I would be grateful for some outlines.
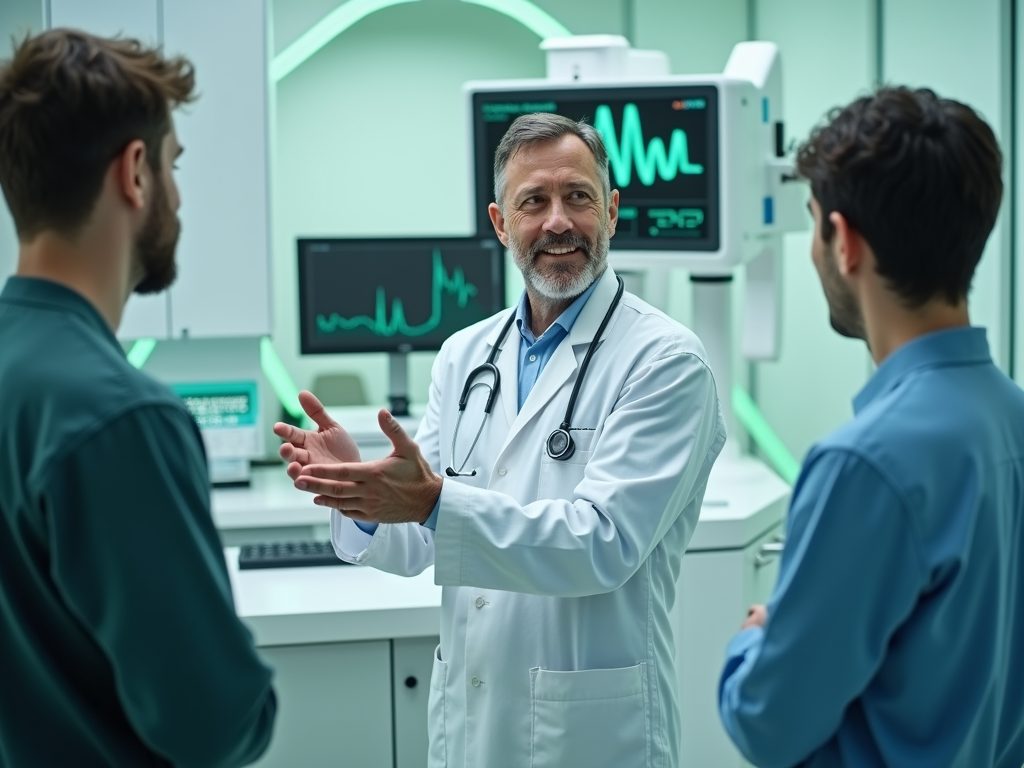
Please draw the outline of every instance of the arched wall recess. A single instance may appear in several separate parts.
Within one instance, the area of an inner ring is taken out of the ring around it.
[[[272,82],[279,82],[340,34],[364,18],[379,10],[401,4],[421,1],[417,0],[347,0],[326,16],[276,56],[270,64],[270,75]],[[529,0],[463,0],[501,13],[519,22],[542,38],[571,36],[571,32],[548,13]]]

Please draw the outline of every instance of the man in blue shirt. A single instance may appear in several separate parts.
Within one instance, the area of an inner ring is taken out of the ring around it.
[[[879,369],[854,401],[855,419],[811,449],[794,492],[778,585],[767,607],[755,606],[730,646],[720,686],[720,711],[727,731],[745,756],[757,766],[920,766],[1021,768],[1024,749],[1024,393],[992,364],[984,329],[970,327],[967,298],[973,274],[999,209],[1002,193],[1000,149],[990,128],[971,108],[921,89],[884,88],[832,114],[828,123],[816,129],[798,154],[798,170],[811,184],[815,230],[812,252],[837,332],[865,340]]]

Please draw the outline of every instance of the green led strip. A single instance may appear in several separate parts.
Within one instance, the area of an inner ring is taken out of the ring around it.
[[[800,471],[800,465],[771,428],[750,396],[740,386],[734,386],[732,394],[733,409],[737,419],[760,448],[782,478],[791,485],[795,483]]]
[[[273,346],[269,337],[262,337],[260,345],[261,366],[264,374],[286,411],[295,419],[302,420],[305,415],[298,400],[299,389],[295,384]]]
[[[137,369],[141,369],[145,364],[157,345],[157,340],[153,338],[143,338],[135,341],[133,345],[126,355],[128,362]]]
[[[569,37],[573,34],[563,25],[545,11],[529,0],[462,0],[466,2],[488,8],[503,14],[519,22],[543,39],[555,37]]]
[[[270,78],[277,83],[343,32],[367,16],[385,8],[419,0],[349,0],[339,6],[286,48],[273,58],[270,67]]]
[[[272,82],[279,82],[348,28],[372,13],[388,7],[420,0],[347,0],[273,58],[269,69]],[[529,0],[463,0],[463,1],[491,9],[517,21],[544,39],[552,37],[568,37],[572,34],[567,28],[542,9]]]

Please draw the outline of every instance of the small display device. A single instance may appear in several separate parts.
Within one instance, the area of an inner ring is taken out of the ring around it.
[[[718,88],[713,85],[672,85],[617,87],[549,87],[526,90],[479,90],[471,93],[477,232],[487,232],[491,226],[486,207],[494,199],[493,164],[495,150],[514,119],[525,113],[550,112],[592,124],[601,134],[609,156],[610,185],[620,192],[619,218],[613,246],[619,250],[716,251],[720,245]]]
[[[505,307],[504,249],[496,239],[462,238],[417,238],[349,239],[298,239],[301,353],[306,354],[437,350],[452,333],[486,318]]]
[[[199,427],[206,451],[211,481],[214,485],[248,484],[250,476],[250,459],[262,456],[257,389],[256,381],[216,381],[218,382],[174,383],[170,387],[182,400]]]

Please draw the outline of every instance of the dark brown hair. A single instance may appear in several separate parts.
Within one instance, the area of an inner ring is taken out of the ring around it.
[[[47,229],[71,235],[91,213],[110,163],[136,138],[145,142],[147,162],[154,171],[160,171],[160,146],[170,128],[171,109],[194,99],[194,67],[183,57],[164,59],[159,50],[146,49],[136,40],[99,38],[77,30],[54,29],[17,43],[11,59],[0,63],[0,183],[22,242]]]
[[[1002,155],[992,129],[971,107],[955,101],[938,97],[932,90],[885,86],[872,95],[832,111],[797,152],[797,170],[807,180],[822,210],[822,236],[829,242],[835,231],[827,216],[836,210],[867,240],[875,254],[878,272],[909,307],[917,307],[938,296],[953,305],[966,298],[986,241],[994,225],[1002,197]]]

